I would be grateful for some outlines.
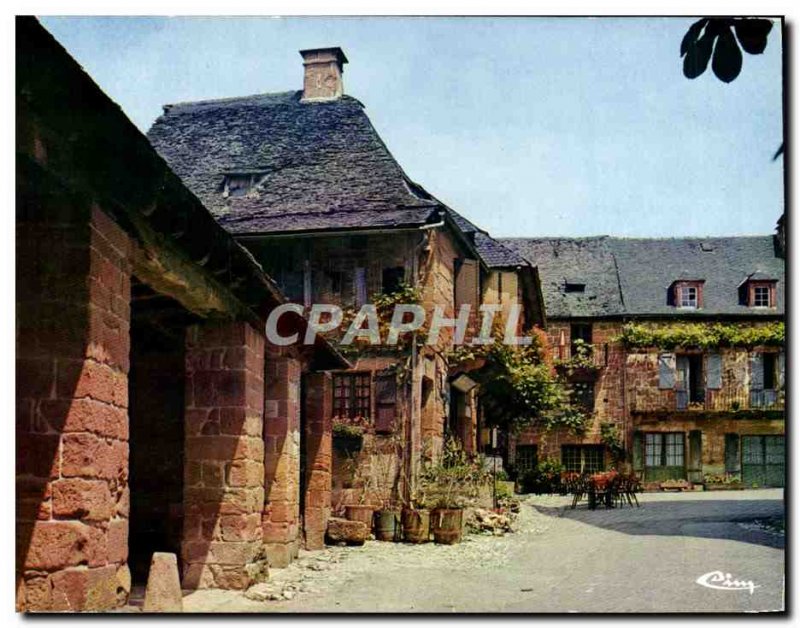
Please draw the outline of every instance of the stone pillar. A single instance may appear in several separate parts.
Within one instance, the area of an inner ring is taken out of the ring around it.
[[[108,610],[126,602],[131,578],[127,567],[129,498],[128,487],[128,370],[130,299],[129,239],[100,209],[71,204],[68,198],[59,197],[59,207],[51,207],[45,193],[36,203],[20,202],[17,226],[17,414],[16,427],[17,609],[32,611]]]
[[[182,543],[183,588],[208,588],[243,589],[259,577],[263,570],[261,517],[264,501],[263,391],[264,353],[264,337],[245,322],[197,325],[187,330],[184,489],[184,531]]]
[[[332,379],[330,373],[312,373],[305,376],[304,396],[305,422],[304,445],[305,461],[305,488],[303,517],[306,549],[315,550],[324,548],[324,537],[331,510],[332,424]]]
[[[265,488],[266,498],[263,519],[264,543],[270,566],[285,567],[297,556],[299,550],[300,444],[300,399],[301,365],[297,359],[271,356],[266,359],[264,440],[265,450]]]

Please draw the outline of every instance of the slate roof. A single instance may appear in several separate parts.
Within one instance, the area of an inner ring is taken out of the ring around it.
[[[772,316],[784,314],[784,260],[776,256],[774,238],[769,235],[745,237],[648,239],[600,237],[584,238],[524,238],[502,239],[502,243],[525,257],[539,268],[548,318],[620,316]],[[777,308],[769,310],[755,309],[739,304],[738,288],[746,278],[756,273],[756,277],[777,279]],[[686,278],[704,280],[702,308],[694,312],[667,305],[667,290],[674,281]],[[563,285],[567,279],[586,282],[585,292],[566,292]]]
[[[442,206],[419,186],[410,181],[378,135],[358,100],[346,95],[333,101],[301,103],[299,90],[229,99],[167,105],[148,133],[148,138],[169,165],[230,232],[241,234],[343,229],[415,227],[441,220]],[[258,183],[244,196],[224,198],[223,191],[226,176],[233,174],[254,174]]]
[[[455,211],[448,207],[447,211],[457,226],[466,234],[471,237],[476,250],[488,268],[509,268],[521,266],[528,266],[529,262],[517,253],[492,237],[486,232],[475,225]]]

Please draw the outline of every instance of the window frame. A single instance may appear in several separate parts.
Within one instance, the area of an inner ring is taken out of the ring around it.
[[[693,285],[683,285],[678,287],[678,307],[682,309],[699,309],[699,294],[698,287]]]
[[[775,282],[771,281],[750,281],[748,287],[748,304],[750,308],[765,309],[770,309],[775,307]],[[757,303],[757,291],[765,289],[767,303],[766,305]]]
[[[372,372],[356,371],[354,372],[341,372],[332,374],[332,413],[334,417],[352,420],[361,419],[372,422],[372,399],[373,395],[372,386]]]
[[[686,436],[684,432],[643,432],[644,457],[644,468],[686,468]]]

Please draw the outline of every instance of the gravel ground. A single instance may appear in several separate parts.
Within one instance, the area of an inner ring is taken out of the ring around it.
[[[321,552],[305,553],[287,569],[273,570],[269,582],[257,588],[259,599],[248,599],[242,592],[196,591],[184,598],[186,612],[689,612],[777,611],[783,604],[783,537],[754,523],[783,516],[782,490],[763,490],[719,493],[650,494],[641,496],[642,508],[588,511],[583,505],[572,511],[567,497],[533,497],[525,499],[513,533],[505,536],[470,535],[459,545],[409,545],[370,541],[360,548],[329,548]],[[757,583],[754,593],[712,590],[696,584],[697,578],[711,570],[722,570]]]

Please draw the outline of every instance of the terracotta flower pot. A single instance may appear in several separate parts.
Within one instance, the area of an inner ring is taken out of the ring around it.
[[[373,524],[373,520],[375,508],[373,505],[345,505],[345,518],[352,521],[360,521],[366,524],[368,531],[372,532]]]
[[[462,523],[463,509],[451,509],[441,508],[433,511],[431,519],[431,527],[435,542],[442,544],[454,544],[460,542],[462,537]]]
[[[405,509],[402,514],[402,524],[404,540],[411,543],[424,543],[430,541],[430,511],[423,509]]]

